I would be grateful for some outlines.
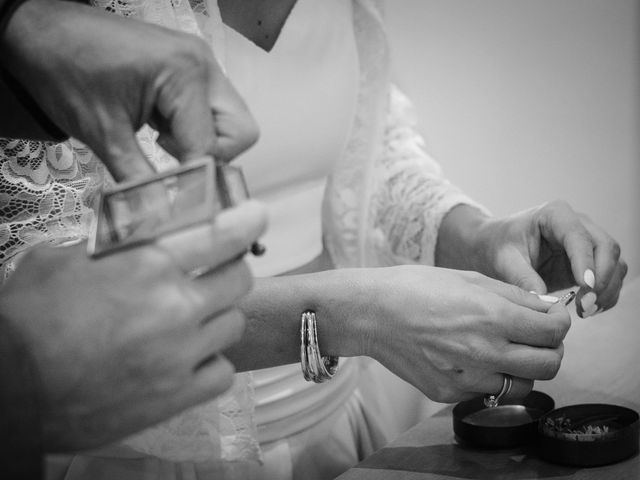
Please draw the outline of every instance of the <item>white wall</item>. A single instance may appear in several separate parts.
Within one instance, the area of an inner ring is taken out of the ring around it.
[[[556,198],[565,199],[600,224],[619,241],[630,267],[629,278],[640,274],[640,0],[386,0],[386,16],[394,56],[396,80],[413,99],[421,118],[420,129],[426,138],[430,153],[442,163],[449,178],[498,215],[507,214]]]

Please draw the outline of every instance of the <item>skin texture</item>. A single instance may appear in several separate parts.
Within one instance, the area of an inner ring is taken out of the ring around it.
[[[241,256],[264,227],[264,211],[258,204],[251,202],[219,215],[215,223],[204,225],[165,237],[153,243],[94,260],[87,257],[85,244],[56,248],[44,247],[32,249],[21,259],[16,270],[0,291],[0,322],[17,334],[28,347],[40,384],[41,413],[45,447],[49,452],[70,451],[100,446],[140,430],[221,393],[231,385],[235,368],[220,353],[241,337],[245,322],[235,303],[251,288],[251,276]],[[210,265],[213,269],[206,275],[191,280],[185,273],[200,265]]]
[[[258,130],[244,103],[224,75],[205,42],[195,36],[112,15],[95,8],[71,2],[51,2],[47,0],[29,0],[16,10],[1,41],[3,66],[13,75],[54,123],[67,134],[84,142],[99,156],[117,180],[145,175],[152,172],[135,138],[135,132],[146,123],[150,124],[160,132],[159,143],[182,162],[209,154],[222,161],[230,160],[257,141]],[[25,131],[23,137],[37,137],[37,131]]]
[[[579,316],[586,316],[582,300],[587,293],[596,298],[596,306],[605,311],[616,304],[628,267],[622,258],[619,243],[586,216],[577,213],[564,201],[555,201],[503,218],[487,218],[475,209],[468,207],[458,207],[447,215],[440,229],[435,262],[444,267],[475,270],[490,276],[519,286],[525,290],[543,294],[575,286],[579,288],[576,304]],[[594,284],[590,286],[584,276],[587,271],[593,272]]]
[[[554,202],[510,217],[493,219],[470,207],[456,207],[446,216],[439,231],[436,253],[436,265],[447,269],[422,266],[401,266],[390,268],[333,270],[327,254],[287,275],[257,280],[255,288],[242,302],[241,307],[249,319],[243,340],[226,352],[240,371],[298,362],[300,313],[309,308],[317,311],[320,344],[323,353],[345,356],[370,355],[435,400],[453,402],[482,393],[498,392],[502,385],[502,373],[509,373],[515,377],[511,397],[522,396],[530,390],[534,380],[552,378],[559,368],[563,353],[562,341],[570,326],[570,317],[565,307],[544,302],[528,291],[543,293],[562,288],[579,287],[578,312],[582,314],[580,299],[593,290],[599,296],[598,305],[608,309],[615,304],[626,270],[616,243],[596,226],[562,202]],[[260,40],[255,25],[263,2],[251,0],[220,1],[222,17],[227,24],[258,44]],[[271,22],[270,39],[277,35],[286,19],[288,0],[269,2],[280,15]],[[597,282],[592,290],[584,281],[585,269],[592,269]]]
[[[220,214],[213,225],[195,227],[146,245],[93,260],[88,258],[84,244],[62,248],[39,247],[26,253],[0,292],[1,328],[10,328],[27,348],[41,384],[40,395],[45,446],[49,452],[94,448],[142,429],[220,393],[231,385],[233,366],[219,353],[241,337],[245,319],[235,305],[250,288],[252,278],[240,258],[265,227],[265,211],[253,202]],[[118,181],[143,176],[151,172],[134,135],[146,123],[160,131],[159,143],[182,162],[208,155],[227,162],[257,141],[258,132],[254,120],[212,56],[210,47],[194,36],[115,16],[78,3],[30,0],[18,7],[0,41],[2,64],[60,129],[90,146]],[[47,137],[8,89],[2,86],[2,106],[8,108],[0,120],[0,134],[39,139]],[[185,274],[199,267],[210,267],[210,273],[192,280]]]
[[[319,341],[323,354],[346,356],[367,355],[376,359],[434,400],[451,402],[472,397],[482,392],[498,391],[502,383],[501,373],[509,373],[516,377],[511,396],[519,396],[528,393],[534,379],[552,379],[559,367],[563,352],[562,341],[570,326],[570,316],[563,306],[550,304],[521,289],[476,273],[421,266],[400,266],[388,268],[328,270],[324,272],[257,280],[254,289],[242,302],[241,306],[248,319],[248,326],[242,341],[226,352],[240,370],[298,362],[300,312],[308,308],[317,311]]]

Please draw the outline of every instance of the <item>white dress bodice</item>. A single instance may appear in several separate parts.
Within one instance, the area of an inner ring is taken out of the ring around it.
[[[298,0],[273,50],[267,54],[222,24],[215,0],[91,0],[97,6],[114,13],[199,35],[207,41],[253,110],[264,134],[259,144],[240,158],[253,195],[267,203],[271,222],[269,233],[263,240],[270,252],[251,266],[257,274],[274,275],[296,267],[314,257],[324,245],[337,267],[370,267],[409,263],[432,264],[440,220],[458,203],[474,203],[446,181],[438,165],[424,151],[408,99],[390,84],[388,51],[378,0]],[[265,475],[269,467],[293,465],[297,478],[306,478],[330,464],[344,469],[385,442],[384,435],[373,442],[375,430],[392,436],[404,424],[396,417],[405,411],[417,419],[415,409],[392,395],[406,387],[379,382],[366,368],[354,367],[354,362],[343,362],[337,377],[322,386],[304,382],[297,365],[239,375],[231,393],[195,408],[124,442],[135,451],[117,452],[123,462],[93,460],[107,451],[75,458],[67,479],[212,478],[251,478],[237,471],[261,456],[255,438],[261,439],[265,461],[255,478],[292,478],[281,474]],[[0,282],[11,273],[17,254],[43,241],[59,242],[72,237],[86,237],[91,224],[93,197],[106,179],[100,161],[76,140],[53,145],[23,140],[0,139]],[[161,169],[177,165],[155,142],[157,134],[147,127],[138,132],[138,141],[152,163]],[[237,472],[233,474],[210,473],[209,467]],[[317,457],[316,470],[309,464],[311,456]],[[336,469],[321,478],[334,478]],[[166,460],[184,462],[177,467]],[[206,471],[202,476],[184,473]],[[385,428],[371,428],[383,422]]]
[[[314,8],[313,0],[299,0],[292,9],[273,48],[267,52],[231,28],[225,26],[225,68],[228,76],[246,102],[260,127],[260,138],[256,145],[233,162],[243,167],[252,196],[264,202],[268,208],[269,226],[263,241],[268,250],[264,256],[247,258],[256,275],[265,276],[279,274],[297,267],[313,259],[322,250],[321,204],[326,178],[344,151],[354,116],[359,76],[357,55],[353,33],[351,3],[340,0],[324,0],[324,9]]]
[[[267,208],[269,227],[262,241],[268,249],[264,256],[246,258],[257,277],[277,275],[303,265],[319,255],[322,250],[322,200],[327,177],[343,154],[355,113],[359,78],[357,54],[353,32],[351,3],[340,0],[324,0],[323,9],[316,9],[312,0],[297,0],[273,47],[268,53],[231,28],[225,26],[224,65],[228,76],[246,102],[260,129],[260,138],[256,145],[233,162],[243,167],[251,196],[264,202]],[[298,364],[256,371],[252,373],[255,396],[255,415],[259,439],[263,442],[276,440],[301,430],[329,414],[350,390],[346,384],[354,384],[353,366],[343,359],[341,375],[329,384],[315,385],[304,381]]]

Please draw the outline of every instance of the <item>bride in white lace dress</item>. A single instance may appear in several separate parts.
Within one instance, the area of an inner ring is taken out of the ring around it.
[[[528,392],[534,379],[551,377],[559,368],[562,338],[568,328],[568,312],[521,290],[481,275],[427,267],[432,264],[477,271],[513,283],[529,275],[522,287],[539,292],[579,284],[582,293],[598,293],[598,308],[609,308],[615,303],[625,268],[617,253],[603,254],[596,265],[593,255],[571,253],[573,272],[569,271],[558,237],[567,235],[567,225],[576,230],[577,216],[564,204],[550,204],[499,222],[445,180],[439,167],[424,151],[407,98],[390,84],[388,53],[380,7],[372,0],[225,1],[203,0],[94,0],[95,5],[111,12],[194,33],[206,39],[256,117],[263,135],[256,147],[238,159],[254,196],[268,204],[271,228],[264,240],[269,252],[263,258],[250,260],[257,278],[255,291],[242,304],[249,321],[245,339],[227,354],[241,372],[230,393],[109,448],[69,458],[56,457],[50,460],[50,477],[74,479],[287,478],[321,479],[334,477],[437,408],[423,393],[436,401],[455,401],[500,389],[504,372],[514,376],[514,395]],[[33,244],[88,236],[93,218],[91,206],[96,193],[108,179],[98,159],[74,139],[60,144],[0,140],[0,185],[3,201],[0,249],[3,279],[10,274],[18,254]],[[342,356],[339,372],[328,384],[305,383],[298,366],[300,313],[309,308],[316,311],[322,353]],[[150,161],[160,170],[176,165],[175,160],[154,143],[155,133],[146,126],[137,136]],[[562,217],[543,239],[543,222]],[[580,227],[592,233],[596,226]]]

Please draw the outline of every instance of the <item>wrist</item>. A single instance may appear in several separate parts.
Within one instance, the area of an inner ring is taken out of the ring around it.
[[[490,241],[488,237],[491,231],[491,226],[493,219],[474,207],[467,205],[458,205],[449,211],[440,224],[436,246],[435,259],[435,266],[463,270],[470,270],[485,273],[488,263],[486,257],[490,247]]]
[[[376,298],[374,284],[371,280],[371,276],[363,269],[338,269],[311,275],[310,279],[315,285],[309,289],[309,297],[310,309],[315,311],[318,317],[318,336],[323,355],[332,355],[345,357],[370,355],[373,343],[372,338],[373,329],[372,321]]]

